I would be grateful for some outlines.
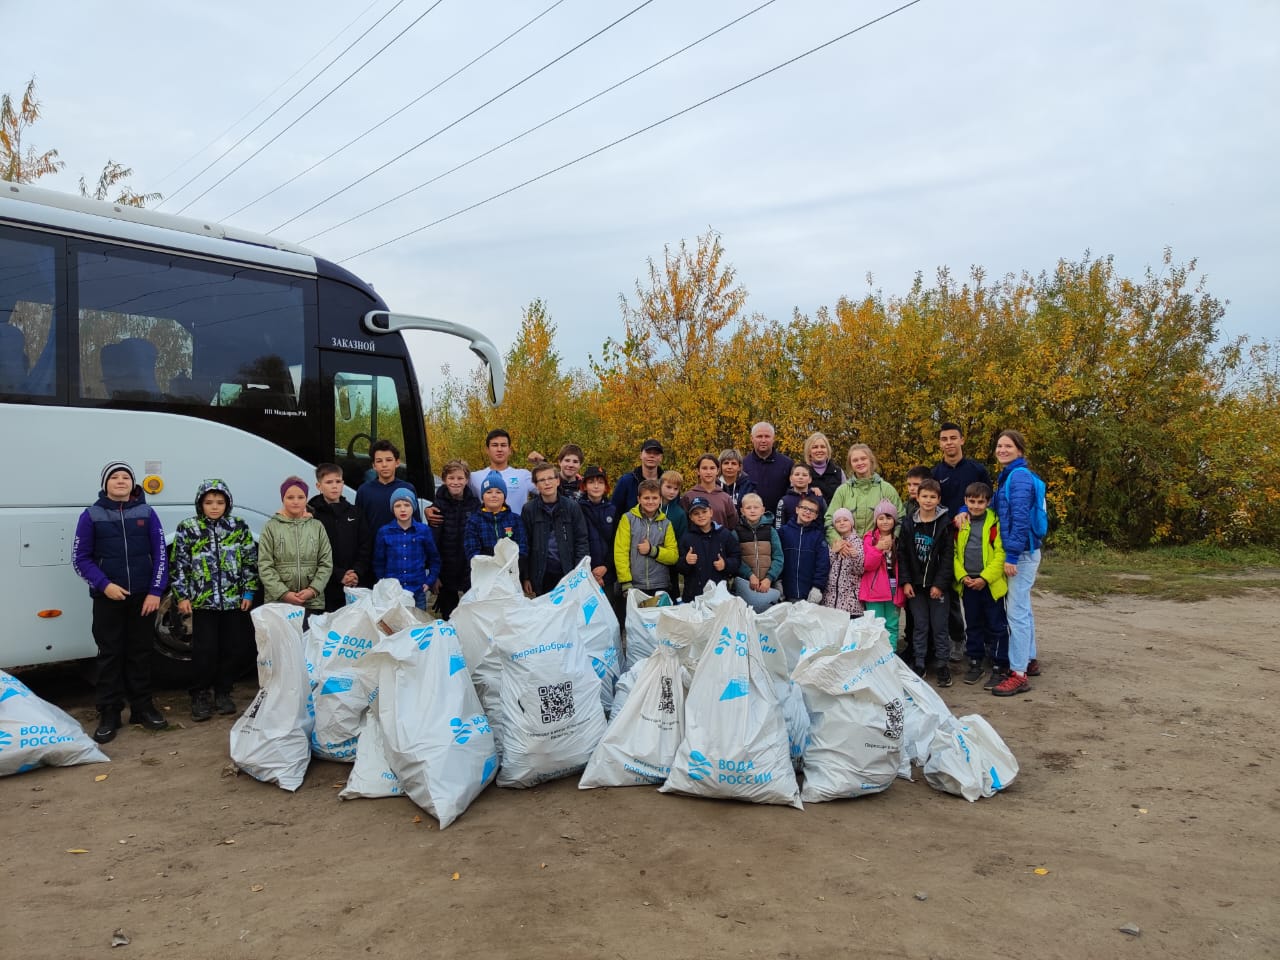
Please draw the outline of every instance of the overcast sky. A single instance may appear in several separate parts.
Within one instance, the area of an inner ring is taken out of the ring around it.
[[[714,226],[750,295],[748,309],[780,320],[864,291],[866,273],[888,294],[905,292],[915,272],[982,264],[990,274],[1051,268],[1059,257],[1114,253],[1120,271],[1137,275],[1170,245],[1178,259],[1198,257],[1212,294],[1229,302],[1223,333],[1275,336],[1280,252],[1280,130],[1273,108],[1280,81],[1280,4],[1270,1],[923,2],[658,128],[465,214],[344,264],[376,287],[395,310],[465,321],[508,348],[524,305],[538,296],[548,303],[566,362],[579,366],[621,327],[618,300],[663,250]],[[754,8],[762,0],[654,0],[575,52],[361,184],[348,184],[457,119],[641,4],[641,0],[564,0],[518,35],[348,150],[248,209],[234,213],[402,107],[548,7],[554,0],[444,0],[412,26],[434,0],[219,2],[1,2],[0,88],[17,96],[34,73],[44,113],[27,142],[59,149],[67,171],[40,184],[72,191],[80,174],[92,181],[108,156],[134,167],[133,187],[167,195],[160,209],[271,232],[339,261],[497,193],[661,119],[894,9],[894,0],[777,0],[726,31],[532,135],[354,223],[315,235],[510,138]],[[215,188],[215,183],[407,27],[408,31],[291,129]],[[374,29],[257,131],[249,132],[369,26]],[[420,377],[430,385],[439,354],[419,355]],[[335,192],[311,214],[279,226]],[[247,133],[247,140],[197,176]]]

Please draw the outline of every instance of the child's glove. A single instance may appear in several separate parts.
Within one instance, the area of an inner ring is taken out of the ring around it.
[[[808,602],[816,604],[820,604],[823,598],[823,592],[816,587],[813,587],[809,592],[807,598]]]

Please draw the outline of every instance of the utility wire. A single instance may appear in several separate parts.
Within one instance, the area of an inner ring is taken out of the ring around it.
[[[471,67],[503,45],[564,2],[566,0],[556,0],[549,6],[470,61],[397,110],[340,147],[287,180],[228,214],[223,220],[229,220],[299,179],[344,151],[369,135]]]
[[[388,10],[323,67],[309,80],[249,131],[212,161],[157,204],[157,210],[201,176],[239,146],[250,136],[276,115],[322,75],[402,4],[406,0],[397,0]]]
[[[640,4],[577,44],[570,48],[505,89],[454,120],[411,147],[280,224],[268,231],[273,234],[395,163],[520,86],[651,4],[655,0],[644,0]]]
[[[314,239],[353,222],[402,199],[484,158],[569,114],[682,54],[773,4],[777,0],[765,0],[765,2],[640,70],[495,146],[393,197],[303,239],[300,243],[305,244]]]
[[[338,263],[346,263],[448,221],[519,190],[650,131],[818,52],[921,2],[921,0],[910,1],[827,41],[723,90],[624,136],[508,188],[421,226],[339,260]]]
[[[441,4],[444,0],[436,0],[430,6],[316,101],[293,120],[188,203],[177,212],[181,213],[228,179],[286,133],[334,94]]]
[[[296,70],[236,120],[207,143],[168,172],[158,181],[157,186],[161,185],[197,157],[212,147],[287,85],[311,63],[368,13],[380,0],[373,1],[357,16],[299,66]]]

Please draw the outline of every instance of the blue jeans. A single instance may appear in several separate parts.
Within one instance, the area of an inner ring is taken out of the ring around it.
[[[781,597],[778,587],[772,587],[767,591],[758,591],[751,589],[749,581],[745,578],[735,577],[732,591],[739,597],[748,603],[757,614],[762,612],[779,601]]]
[[[1041,560],[1041,552],[1038,548],[1033,552],[1024,552],[1017,563],[1017,575],[1008,578],[1009,589],[1006,599],[1009,628],[1009,667],[1016,673],[1025,673],[1030,660],[1037,657],[1034,620],[1031,604],[1031,593]]]

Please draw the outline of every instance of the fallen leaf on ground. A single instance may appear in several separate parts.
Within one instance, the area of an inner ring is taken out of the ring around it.
[[[265,884],[258,883],[251,885],[250,890],[252,892],[262,892],[265,888]]]
[[[108,779],[108,774],[100,774],[94,777],[94,782],[100,782],[104,781]]]
[[[454,872],[450,879],[455,881],[460,879],[460,872]]]
[[[112,933],[111,944],[113,948],[127,945],[130,943],[130,939],[124,932],[122,928],[118,928]]]
[[[86,854],[89,852],[87,849],[79,848],[70,848],[65,851],[70,854]]]
[[[232,838],[225,838],[220,841],[218,845],[234,845],[236,842],[236,840]]]
[[[415,815],[412,822],[416,824],[422,822],[422,817],[419,815]]]
[[[1040,876],[1044,876],[1050,872],[1047,868],[1039,867],[1034,869],[1034,874]]]

